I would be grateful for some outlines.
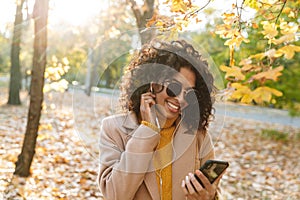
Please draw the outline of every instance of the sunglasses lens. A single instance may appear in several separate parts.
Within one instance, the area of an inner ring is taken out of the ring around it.
[[[159,84],[155,83],[154,85],[154,82],[151,86],[152,91],[151,92],[155,94],[158,93],[159,93],[163,90],[164,86],[161,84]]]
[[[199,96],[199,92],[197,90],[193,89],[192,89],[188,91],[185,96],[186,101],[190,104],[193,103],[197,102],[197,97]]]
[[[174,83],[170,83],[167,87],[167,90],[166,91],[168,95],[168,96],[173,97],[177,96],[181,93],[182,89],[182,85],[180,83],[172,82]]]

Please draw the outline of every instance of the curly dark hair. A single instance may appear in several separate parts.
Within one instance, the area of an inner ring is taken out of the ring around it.
[[[194,48],[184,40],[180,40],[169,42],[160,41],[156,39],[144,45],[138,53],[133,58],[130,64],[125,69],[125,71],[120,88],[121,90],[120,102],[123,109],[128,111],[134,111],[138,117],[139,116],[140,110],[140,98],[142,94],[149,91],[150,87],[150,82],[159,82],[173,76],[180,71],[181,68],[187,68],[193,71],[196,76],[195,90],[198,90],[197,95],[193,102],[189,102],[188,107],[183,110],[182,113],[183,122],[187,124],[189,128],[207,131],[210,119],[213,115],[212,110],[213,110],[214,96],[216,89],[213,77],[208,68],[208,64]]]

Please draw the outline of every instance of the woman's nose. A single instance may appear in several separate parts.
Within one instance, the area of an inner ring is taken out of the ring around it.
[[[178,96],[177,95],[178,100],[181,104],[186,102],[185,99],[185,92],[183,89]]]

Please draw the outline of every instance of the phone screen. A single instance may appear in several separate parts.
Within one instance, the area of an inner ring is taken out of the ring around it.
[[[212,183],[219,177],[219,176],[229,165],[229,163],[225,161],[213,160],[207,160],[203,166],[201,166],[200,171],[207,177],[211,184]],[[202,186],[203,187],[204,187],[203,183],[201,181],[196,174],[195,177]]]
[[[228,166],[229,165],[228,162],[222,161],[208,160],[200,169],[205,176],[207,177],[211,184],[212,183],[218,178],[218,177]]]

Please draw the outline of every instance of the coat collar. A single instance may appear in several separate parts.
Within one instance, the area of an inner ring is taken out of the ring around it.
[[[139,126],[138,121],[136,114],[132,111],[129,111],[125,116],[122,126],[127,129],[129,129],[133,130],[137,128]]]
[[[129,111],[125,116],[122,126],[127,129],[131,129],[132,130],[136,129],[139,125],[137,117],[134,111]],[[176,132],[192,135],[196,134],[197,131],[192,132],[183,124],[179,121],[179,126]]]

